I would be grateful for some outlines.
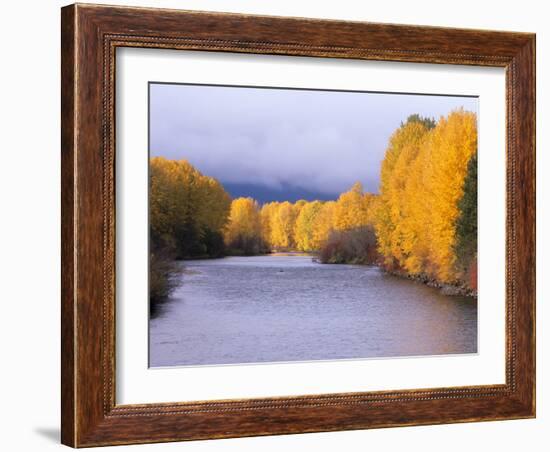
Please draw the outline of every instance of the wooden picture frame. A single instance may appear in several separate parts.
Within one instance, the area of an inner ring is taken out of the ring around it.
[[[62,443],[75,447],[203,439],[477,421],[530,418],[535,416],[535,34],[321,20],[75,4],[62,8],[62,383]],[[335,394],[327,395],[133,405],[115,404],[115,125],[115,51],[119,46],[305,56],[501,67],[506,68],[506,198],[506,384],[499,385]]]

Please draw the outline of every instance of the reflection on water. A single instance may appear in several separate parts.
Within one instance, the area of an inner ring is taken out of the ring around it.
[[[150,366],[226,364],[363,358],[472,353],[477,352],[477,302],[471,298],[444,296],[437,289],[386,274],[376,267],[318,264],[307,255],[269,255],[250,257],[230,257],[222,259],[189,261],[184,263],[183,284],[150,321]]]

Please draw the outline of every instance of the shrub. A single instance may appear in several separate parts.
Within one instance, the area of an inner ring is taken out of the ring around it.
[[[379,256],[377,250],[377,243],[374,230],[370,225],[342,231],[332,231],[329,235],[328,239],[320,251],[319,259],[323,263],[369,264],[374,264],[378,262]]]
[[[181,269],[175,261],[169,252],[165,251],[150,252],[149,283],[149,290],[150,310],[152,313],[156,306],[165,301],[179,284],[179,277],[181,273]]]

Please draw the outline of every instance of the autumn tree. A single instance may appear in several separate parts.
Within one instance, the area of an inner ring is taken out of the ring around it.
[[[400,251],[394,255],[399,261],[400,265],[408,272],[412,274],[426,273],[433,274],[434,270],[430,258],[430,240],[428,219],[430,218],[431,196],[427,182],[427,175],[431,171],[430,167],[432,163],[429,158],[426,146],[422,146],[415,159],[411,161],[408,168],[411,176],[406,179],[403,191],[403,198],[405,202],[401,203],[402,214],[400,219],[401,223],[396,229],[396,236],[400,233]]]
[[[150,267],[149,271],[151,307],[167,297],[177,284],[179,268],[172,260],[196,256],[218,257],[224,253],[223,231],[228,219],[231,199],[217,180],[203,175],[185,160],[176,161],[158,157],[150,159],[149,217],[150,221]]]
[[[430,214],[430,229],[431,257],[437,266],[436,276],[443,281],[450,281],[456,278],[455,267],[455,227],[459,212],[458,203],[463,195],[463,189],[469,161],[477,149],[477,127],[475,114],[459,110],[451,113],[447,118],[442,118],[433,132],[429,145],[432,162],[429,178],[429,185],[432,196]]]
[[[293,203],[286,201],[265,203],[260,211],[262,236],[264,240],[271,249],[309,251],[318,250],[323,242],[327,239],[329,232],[334,229],[333,213],[336,202],[332,201],[328,202],[316,201],[308,202],[303,199]]]
[[[231,204],[231,208],[229,220],[225,233],[225,242],[233,253],[249,255],[258,254],[265,251],[265,245],[262,239],[262,227],[259,207],[257,201],[249,197],[245,198],[236,198]]]
[[[459,202],[463,197],[468,163],[477,150],[476,114],[459,109],[440,119],[433,129],[430,122],[414,117],[401,126],[392,136],[381,168],[380,196],[376,211],[375,225],[379,249],[387,266],[400,268],[412,274],[424,274],[444,282],[454,282],[459,276],[456,270],[456,255],[457,219],[459,215]]]
[[[271,202],[263,205],[260,211],[261,233],[263,241],[271,248],[273,247],[273,227],[278,206],[279,203],[275,202]]]
[[[391,137],[381,168],[380,185],[380,199],[374,222],[378,241],[379,250],[387,265],[391,267],[402,265],[406,258],[405,249],[407,245],[403,243],[407,237],[407,232],[403,229],[404,223],[404,207],[407,202],[404,194],[406,185],[410,172],[410,167],[418,155],[421,147],[425,140],[428,129],[422,122],[414,120],[406,123],[396,130]]]
[[[318,249],[318,245],[314,238],[314,229],[317,217],[322,209],[323,203],[319,201],[312,201],[314,202],[305,203],[301,208],[296,220],[294,234],[295,238],[296,248],[301,251],[312,251]]]
[[[165,249],[171,248],[179,259],[202,251],[200,244],[200,227],[193,217],[199,208],[197,185],[201,175],[187,161],[174,161],[158,157],[150,160],[150,232],[152,249],[157,247]]]
[[[293,249],[295,246],[294,230],[296,221],[299,211],[292,203],[285,201],[286,202],[277,203],[273,213],[271,225],[271,245],[275,248],[285,250]]]
[[[361,182],[356,182],[350,190],[340,195],[335,205],[334,216],[334,228],[338,230],[347,230],[368,225],[372,223],[372,218],[370,212],[371,203],[374,197],[372,194],[364,193]]]
[[[203,175],[185,160],[173,161],[158,156],[150,160],[150,226],[151,244],[163,247],[172,247],[177,258],[182,258],[200,255],[220,255],[223,251],[222,233],[228,218],[231,199],[217,180]]]
[[[312,230],[312,248],[316,250],[320,249],[327,241],[331,232],[335,229],[335,219],[336,201],[328,201],[323,203],[313,221]]]

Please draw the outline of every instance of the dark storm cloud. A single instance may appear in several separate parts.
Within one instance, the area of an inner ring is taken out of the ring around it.
[[[411,114],[415,113],[436,118],[460,107],[477,112],[477,98],[433,96],[267,89],[157,84],[151,84],[150,89],[150,150],[152,156],[162,156],[172,159],[186,159],[205,174],[215,177],[223,183],[255,185],[277,190],[291,187],[330,196],[346,190],[356,181],[362,182],[366,190],[373,192],[378,190],[380,166],[391,133]]]

